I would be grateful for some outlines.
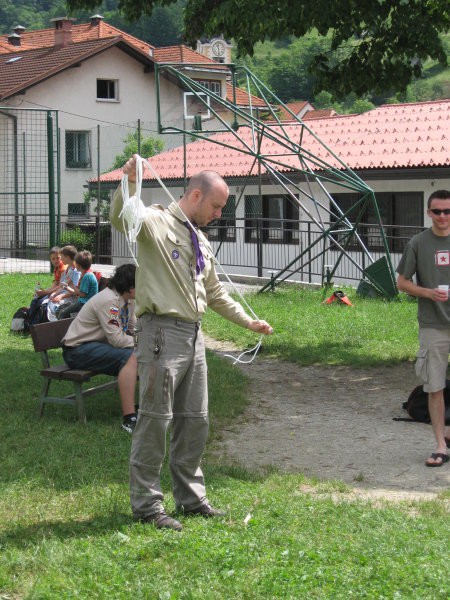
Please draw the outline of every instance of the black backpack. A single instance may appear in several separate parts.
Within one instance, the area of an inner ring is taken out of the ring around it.
[[[423,391],[423,386],[419,385],[413,390],[406,401],[402,404],[402,408],[406,410],[411,419],[418,422],[429,423],[431,421],[428,408],[428,393]],[[450,425],[450,380],[446,380],[446,387],[444,390],[445,412],[445,420],[447,425]]]
[[[29,322],[28,307],[20,307],[14,314],[11,322],[10,331],[16,333],[28,333],[29,329]]]

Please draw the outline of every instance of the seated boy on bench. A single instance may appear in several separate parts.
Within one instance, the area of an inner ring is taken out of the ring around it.
[[[63,339],[63,359],[70,368],[86,370],[117,376],[123,416],[122,428],[132,434],[136,422],[135,401],[135,391],[137,376],[137,362],[134,350],[134,340],[133,335],[136,323],[134,309],[135,287],[135,264],[127,264],[117,267],[108,287],[91,298],[81,309],[72,323]]]

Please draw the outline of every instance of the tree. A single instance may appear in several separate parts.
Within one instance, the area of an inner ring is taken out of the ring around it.
[[[340,103],[335,100],[330,92],[324,90],[318,93],[314,98],[313,103],[316,109],[334,109],[338,114],[349,113],[359,114],[375,108],[375,105],[367,98],[357,98],[354,93],[351,93]]]
[[[301,99],[304,100],[312,100],[315,80],[314,76],[308,72],[308,67],[315,55],[329,48],[331,43],[331,39],[321,37],[316,34],[293,41],[288,51],[284,52],[278,57],[276,61],[272,61],[270,66],[267,70],[266,79],[265,81],[278,98],[285,102]]]
[[[113,8],[109,11],[101,10],[105,20],[118,28],[139,38],[155,46],[163,46],[180,44],[182,40],[182,21],[180,8],[181,4],[179,0],[173,7],[156,7],[151,16],[144,16],[136,22],[130,24],[127,19],[116,10],[117,4],[117,0],[115,0]]]
[[[138,139],[139,133],[136,131],[127,135],[124,140],[125,146],[123,152],[116,156],[113,164],[110,170],[114,170],[122,167],[132,155],[138,153],[138,146],[139,148]],[[164,145],[162,141],[158,139],[150,137],[141,139],[140,148],[140,155],[144,158],[148,158],[157,154],[163,150]]]
[[[405,89],[410,82],[421,75],[424,61],[429,56],[445,66],[447,59],[439,34],[448,31],[450,24],[450,12],[448,0],[343,0],[337,3],[326,0],[298,0],[294,2],[283,0],[187,0],[184,16],[185,39],[192,44],[202,37],[211,37],[220,34],[235,41],[239,55],[252,54],[255,42],[280,39],[287,35],[301,37],[316,28],[321,36],[332,35],[331,51],[342,50],[343,54],[336,62],[333,54],[319,52],[311,62],[310,68],[315,78],[317,91],[328,89],[341,98],[353,90],[359,97],[370,91],[381,92],[388,89]],[[118,7],[131,20],[137,20],[142,15],[150,15],[156,6],[172,4],[175,0],[119,0]],[[98,7],[98,0],[66,0],[70,9]]]

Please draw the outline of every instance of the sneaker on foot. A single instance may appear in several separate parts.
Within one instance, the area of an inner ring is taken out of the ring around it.
[[[140,517],[138,520],[143,523],[153,523],[156,528],[167,528],[172,529],[178,531],[182,531],[182,526],[180,522],[175,519],[168,516],[164,510],[160,512],[144,517]]]
[[[123,418],[122,427],[124,430],[131,434],[132,434],[135,428],[137,420],[137,417],[134,415],[128,415]]]
[[[210,504],[206,503],[196,508],[192,509],[183,509],[184,515],[200,515],[207,518],[214,517],[225,516],[227,513],[219,509],[213,508]]]

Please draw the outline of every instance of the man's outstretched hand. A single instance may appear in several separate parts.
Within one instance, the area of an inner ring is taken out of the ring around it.
[[[247,328],[257,333],[261,333],[267,335],[269,335],[273,333],[273,329],[266,321],[262,320],[253,320],[248,323]]]

